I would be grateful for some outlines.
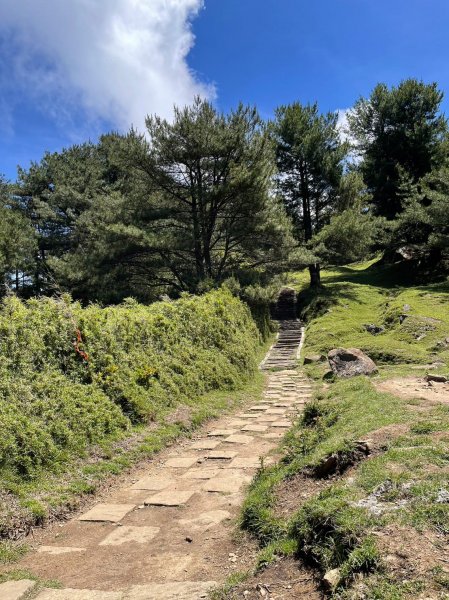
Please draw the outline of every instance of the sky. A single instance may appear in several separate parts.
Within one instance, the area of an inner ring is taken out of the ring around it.
[[[0,0],[0,173],[15,181],[18,165],[28,169],[31,160],[39,162],[45,151],[58,151],[65,147],[91,139],[111,130],[125,132],[132,126],[143,131],[146,114],[158,114],[170,120],[174,105],[184,106],[199,95],[214,102],[218,109],[226,111],[240,102],[256,105],[264,118],[270,118],[276,106],[296,101],[317,102],[322,111],[349,109],[360,96],[367,96],[378,81],[393,85],[410,76],[436,83],[447,95],[442,109],[449,114],[449,0]]]

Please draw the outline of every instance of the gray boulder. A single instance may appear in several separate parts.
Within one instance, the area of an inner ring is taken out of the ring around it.
[[[348,349],[339,348],[331,350],[328,354],[328,360],[333,373],[340,377],[351,377],[359,375],[370,375],[376,373],[378,370],[372,359],[359,349],[353,348]]]

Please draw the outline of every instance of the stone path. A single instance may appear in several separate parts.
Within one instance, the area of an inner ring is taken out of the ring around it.
[[[64,589],[45,589],[36,596],[38,600],[193,600],[208,597],[208,590],[225,580],[233,546],[232,535],[247,485],[262,462],[266,465],[273,461],[272,451],[308,399],[311,389],[307,380],[295,369],[269,373],[263,399],[260,403],[214,421],[200,439],[185,441],[163,454],[126,486],[112,491],[107,498],[68,523],[53,528],[37,551],[26,556],[18,566],[44,579],[56,579],[62,583]],[[0,585],[0,599],[18,600],[33,587],[33,582],[24,580]],[[275,344],[265,364],[283,364]],[[298,347],[297,328],[286,329],[289,347],[293,348],[293,339]]]
[[[275,343],[260,366],[264,370],[295,369],[298,362],[299,351],[301,346],[301,342],[303,338],[303,328],[302,323],[298,320],[285,320],[279,322],[279,332]]]

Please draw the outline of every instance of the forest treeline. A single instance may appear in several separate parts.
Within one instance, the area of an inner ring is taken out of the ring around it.
[[[76,300],[115,303],[132,296],[143,302],[151,302],[163,293],[178,297],[182,292],[203,292],[229,280],[247,291],[266,284],[273,276],[289,269],[309,266],[311,285],[319,285],[321,264],[344,264],[382,251],[387,259],[400,254],[429,269],[445,269],[449,251],[449,125],[441,109],[443,94],[436,85],[410,79],[391,87],[379,83],[368,98],[360,98],[347,114],[347,125],[342,132],[338,113],[321,113],[317,105],[296,103],[279,107],[271,121],[263,121],[255,108],[242,105],[223,115],[211,103],[197,98],[191,106],[176,109],[171,122],[152,115],[146,119],[146,133],[106,134],[96,143],[89,142],[45,155],[27,169],[19,168],[17,182],[0,181],[0,261],[1,295],[11,290],[24,297],[69,291]]]

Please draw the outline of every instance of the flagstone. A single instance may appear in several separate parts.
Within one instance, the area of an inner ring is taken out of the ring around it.
[[[228,477],[217,477],[207,481],[203,484],[203,488],[205,491],[212,492],[231,493],[238,492],[242,486],[249,482],[250,478],[232,476]]]
[[[35,587],[36,582],[31,580],[25,579],[14,581],[8,581],[0,584],[0,600],[21,600],[25,594]]]
[[[165,490],[150,497],[143,502],[147,506],[160,506],[171,507],[182,506],[186,504],[195,493],[195,490]]]
[[[78,520],[82,521],[119,522],[125,517],[127,513],[134,509],[136,505],[126,504],[114,504],[100,503],[79,517]]]
[[[215,429],[208,433],[208,436],[213,437],[226,437],[234,434],[237,431],[234,429]]]
[[[242,431],[257,432],[263,432],[267,431],[268,427],[269,426],[264,425],[254,424],[250,424],[246,425],[241,429]]]
[[[286,420],[282,420],[274,422],[271,425],[271,427],[278,428],[288,428],[292,427],[292,423],[290,421]]]
[[[220,473],[220,469],[206,468],[195,468],[191,469],[182,475],[181,477],[185,479],[193,479],[202,480],[209,479],[216,476]]]
[[[224,441],[228,443],[241,444],[247,444],[251,443],[254,439],[252,436],[248,436],[239,434],[235,434],[230,436],[226,438],[225,439]]]
[[[112,531],[104,540],[99,543],[100,546],[118,546],[127,543],[137,543],[144,544],[150,542],[159,533],[160,529],[159,527],[144,526],[122,526]]]
[[[228,469],[238,468],[249,469],[253,469],[258,468],[262,466],[262,461],[264,466],[268,466],[274,464],[274,459],[271,457],[260,457],[255,456],[251,457],[237,457],[228,465]]]
[[[201,449],[208,450],[216,448],[220,443],[220,441],[213,440],[207,439],[203,439],[196,442],[191,445],[191,448],[196,449]]]
[[[209,511],[201,513],[195,518],[187,519],[183,519],[179,520],[179,525],[182,527],[205,531],[217,525],[225,520],[231,519],[232,514],[225,510],[216,510],[214,511]]]
[[[130,489],[135,490],[146,490],[157,491],[162,490],[174,483],[174,479],[165,477],[151,476],[151,475],[143,478],[139,480],[132,485]]]
[[[237,452],[220,450],[216,450],[209,453],[207,456],[208,459],[217,460],[227,460],[232,459],[236,457],[238,453]]]
[[[165,462],[164,466],[176,468],[189,468],[198,461],[198,457],[184,456],[174,457],[170,458]]]
[[[134,586],[124,595],[123,600],[195,600],[208,597],[208,592],[218,584],[214,581],[198,582],[181,581],[183,582],[157,583],[152,583],[144,585],[140,585]]]

